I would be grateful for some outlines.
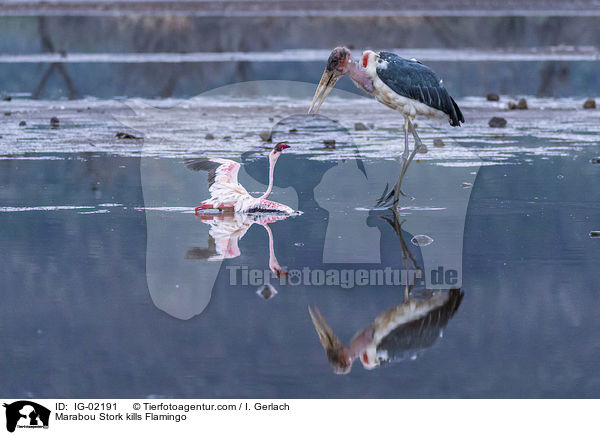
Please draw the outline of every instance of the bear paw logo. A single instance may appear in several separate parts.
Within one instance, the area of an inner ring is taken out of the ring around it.
[[[302,280],[301,273],[299,270],[290,270],[288,274],[287,279],[287,283],[293,286],[298,285],[300,284]]]

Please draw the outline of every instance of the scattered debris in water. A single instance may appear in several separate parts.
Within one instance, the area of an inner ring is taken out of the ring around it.
[[[23,120],[19,122],[19,126],[25,126],[27,125],[26,121]]]
[[[600,236],[600,231],[590,231],[589,236],[591,238],[599,238]]]
[[[119,139],[131,139],[138,140],[142,138],[136,136],[129,133],[123,132],[117,132],[115,136]]]
[[[506,119],[505,119],[501,117],[492,117],[488,123],[489,127],[494,128],[502,128],[506,127],[507,123]]]
[[[426,235],[415,235],[411,240],[412,243],[417,246],[426,246],[432,243],[433,243],[434,240],[430,237]]]
[[[333,149],[335,149],[336,143],[337,142],[333,139],[327,139],[323,141],[323,142],[326,148]]]
[[[50,124],[52,128],[58,128],[60,123],[59,119],[55,116],[53,116],[50,120]]]
[[[295,128],[293,128],[289,130],[288,133],[291,134],[296,134],[298,130]]]
[[[268,300],[272,298],[278,293],[276,289],[270,284],[264,284],[263,286],[259,287],[257,291],[256,292],[259,296],[265,300]]]
[[[524,110],[528,109],[528,107],[527,102],[525,98],[520,98],[517,103],[511,102],[513,101],[508,102],[508,109],[511,110]]]
[[[595,99],[591,98],[587,98],[589,99],[586,99],[583,105],[583,108],[586,109],[594,109],[596,108],[596,104]]]
[[[272,140],[272,135],[271,131],[264,130],[260,132],[259,135],[262,140],[266,142],[271,142]]]
[[[205,137],[205,139],[210,140],[216,139],[215,138],[215,136],[213,134],[209,133],[207,133]]]
[[[232,138],[232,136],[226,135],[228,136],[224,136],[223,139],[227,141],[230,141]]]
[[[5,114],[3,115],[7,116],[11,116],[11,112],[9,111],[3,113]]]
[[[368,130],[368,128],[364,123],[360,122],[356,122],[354,125],[354,129],[357,131],[363,131]]]
[[[434,138],[433,144],[435,148],[436,147],[440,148],[445,146],[445,144],[442,139],[438,138]]]
[[[498,94],[494,93],[488,93],[486,96],[487,101],[499,101],[500,98]]]
[[[464,188],[470,188],[474,185],[473,184],[468,182],[464,182],[460,185]]]

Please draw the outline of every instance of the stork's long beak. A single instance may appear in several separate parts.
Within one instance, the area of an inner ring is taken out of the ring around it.
[[[327,350],[338,347],[343,347],[343,345],[337,337],[330,328],[321,314],[318,308],[315,305],[315,311],[314,313],[310,306],[308,308],[314,326],[324,349]]]
[[[308,111],[308,114],[316,114],[321,106],[325,99],[331,91],[341,76],[334,70],[330,71],[326,68],[322,76],[313,98],[311,105]],[[320,95],[320,99],[318,104],[314,110],[314,112],[312,112],[315,105],[319,97]]]
[[[334,367],[334,371],[338,374],[345,374],[349,372],[352,364],[352,361],[345,346],[336,336],[328,325],[317,307],[315,305],[314,312],[309,305],[308,309],[314,326],[322,345],[326,352],[328,358]]]

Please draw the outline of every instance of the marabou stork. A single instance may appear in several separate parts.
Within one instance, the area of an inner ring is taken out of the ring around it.
[[[354,361],[359,358],[363,367],[370,370],[384,364],[403,360],[407,357],[413,358],[419,352],[433,345],[447,324],[459,308],[464,295],[461,289],[453,289],[442,291],[421,290],[420,298],[412,294],[414,283],[404,284],[404,297],[402,302],[378,315],[372,324],[357,333],[348,345],[344,345],[333,332],[316,306],[308,309],[314,326],[328,359],[336,374],[348,374]],[[397,210],[393,209],[393,219],[383,217],[392,227],[400,242],[403,270],[422,270],[403,237],[402,225],[405,221],[399,222]]]
[[[372,369],[384,364],[402,360],[408,356],[412,357],[415,353],[433,345],[444,328],[460,306],[464,293],[459,289],[451,289],[447,291],[432,292],[427,299],[418,300],[405,295],[406,299],[400,304],[385,311],[378,316],[373,323],[357,333],[347,346],[340,341],[328,325],[317,307],[313,309],[309,306],[309,313],[326,355],[336,374],[346,374],[350,372],[353,362],[359,358],[365,369]]]
[[[337,47],[332,51],[308,112],[317,113],[321,105],[336,83],[343,75],[348,74],[358,88],[372,95],[381,103],[404,114],[404,124],[405,142],[400,176],[394,188],[380,199],[380,203],[386,202],[393,196],[395,206],[401,192],[402,179],[409,165],[422,143],[411,121],[418,115],[448,119],[451,126],[459,126],[464,120],[461,110],[445,88],[443,82],[435,72],[415,59],[407,60],[393,53],[383,51],[378,53],[368,50],[363,53],[359,62],[352,59],[350,50],[345,47]],[[412,134],[416,143],[412,153],[409,152],[408,137],[409,130]],[[320,100],[315,106],[320,95]]]
[[[221,211],[231,210],[237,213],[268,213],[293,214],[294,210],[288,206],[265,199],[270,195],[273,185],[274,167],[283,150],[290,146],[281,142],[276,144],[269,154],[269,184],[265,193],[258,198],[251,196],[243,186],[237,180],[240,164],[232,160],[217,158],[198,158],[185,160],[186,168],[197,171],[208,171],[209,191],[212,197],[202,202],[202,206],[196,207],[196,212],[212,209],[217,209]]]
[[[220,261],[235,258],[241,255],[238,244],[252,225],[257,224],[261,226],[267,231],[269,243],[269,267],[273,274],[278,278],[286,274],[278,262],[274,249],[274,238],[269,224],[286,219],[289,215],[277,214],[269,214],[221,213],[217,215],[200,215],[200,220],[210,226],[208,244],[208,248],[195,247],[188,250],[185,255],[185,259],[213,261]]]

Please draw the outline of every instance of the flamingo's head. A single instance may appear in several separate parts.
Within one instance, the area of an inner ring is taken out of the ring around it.
[[[330,54],[327,65],[324,71],[319,84],[313,98],[308,114],[316,114],[324,100],[331,91],[339,79],[348,72],[348,64],[352,61],[350,49],[343,47],[336,47]],[[319,100],[317,105],[318,98]]]
[[[269,158],[272,160],[277,160],[281,154],[284,149],[290,148],[291,147],[287,144],[283,142],[278,142],[274,147],[270,153]]]

